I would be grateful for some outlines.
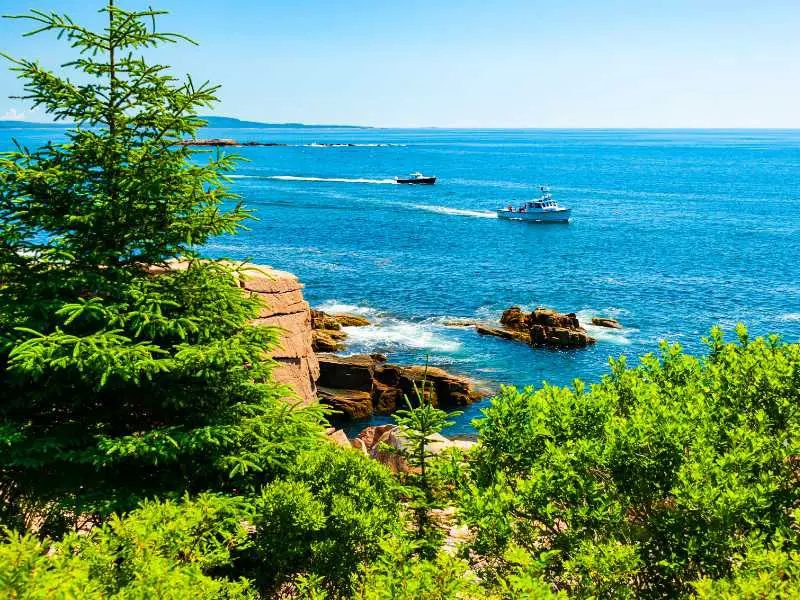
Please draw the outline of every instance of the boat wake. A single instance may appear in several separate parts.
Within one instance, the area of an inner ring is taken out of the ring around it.
[[[406,207],[416,209],[442,214],[479,218],[488,218],[492,219],[497,218],[497,213],[492,211],[488,211],[464,209],[433,205],[405,204]]]
[[[266,176],[262,178],[266,179],[284,181],[299,181],[320,182],[343,183],[383,184],[397,184],[396,180],[392,179],[379,179],[357,178],[334,178],[312,177],[308,177],[284,175],[280,175],[276,176]]]
[[[406,144],[382,143],[311,143],[309,144],[302,144],[302,147],[323,148],[332,148],[355,147],[406,147]]]

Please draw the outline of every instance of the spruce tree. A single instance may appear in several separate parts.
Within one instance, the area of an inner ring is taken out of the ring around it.
[[[82,517],[99,521],[113,511],[130,509],[145,497],[177,496],[186,491],[254,489],[281,469],[288,455],[314,442],[320,417],[315,410],[294,410],[285,400],[288,390],[271,382],[266,350],[277,342],[276,330],[248,325],[258,311],[258,300],[242,295],[234,265],[200,259],[199,248],[213,236],[236,233],[249,214],[226,188],[226,174],[235,166],[235,158],[221,153],[196,154],[178,141],[193,136],[204,123],[196,114],[214,104],[217,87],[174,78],[165,66],[149,64],[139,55],[159,45],[190,40],[155,28],[159,10],[127,11],[109,2],[102,10],[108,23],[102,31],[91,31],[62,14],[34,11],[18,18],[34,24],[31,34],[54,33],[68,43],[75,57],[55,73],[30,60],[6,57],[24,84],[23,100],[72,125],[63,141],[32,150],[21,145],[0,157],[0,520],[53,533],[77,525]],[[167,267],[173,259],[182,259],[184,268]]]

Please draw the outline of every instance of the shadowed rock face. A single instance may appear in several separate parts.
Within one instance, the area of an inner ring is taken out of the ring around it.
[[[321,353],[318,357],[320,365],[320,376],[318,382],[320,393],[320,401],[343,413],[340,418],[350,420],[362,419],[371,414],[388,414],[405,406],[405,398],[415,401],[417,390],[436,406],[451,408],[467,405],[487,395],[474,389],[471,380],[450,374],[443,370],[435,367],[393,365],[385,362],[385,357],[379,356],[358,355],[345,357]]]

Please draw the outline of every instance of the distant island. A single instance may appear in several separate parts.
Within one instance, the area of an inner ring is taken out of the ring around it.
[[[0,120],[0,129],[21,129],[44,128],[65,128],[70,126],[72,124],[60,122],[58,123],[52,122],[34,122],[18,120]]]
[[[278,129],[301,128],[354,129],[372,129],[370,127],[351,125],[335,125],[292,123],[269,123],[241,120],[233,117],[215,116],[199,116],[207,122],[206,128],[269,128]],[[72,123],[36,122],[17,120],[0,120],[0,129],[57,128],[71,127]]]
[[[351,125],[337,125],[315,124],[291,123],[267,123],[241,120],[236,118],[219,116],[199,116],[208,123],[206,127],[213,128],[316,128],[356,129],[370,129],[370,127]]]

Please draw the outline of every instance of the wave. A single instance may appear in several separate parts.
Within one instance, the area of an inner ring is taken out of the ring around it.
[[[437,352],[455,352],[462,346],[460,342],[446,338],[434,331],[425,324],[389,319],[383,322],[363,327],[347,327],[343,328],[348,334],[348,349],[357,352],[389,352],[401,349],[426,350]]]
[[[376,309],[366,306],[343,303],[341,303],[335,300],[329,300],[319,305],[316,309],[329,313],[335,313],[333,314],[344,313],[366,316],[374,316],[380,314]]]
[[[621,309],[611,308],[605,310],[599,311],[592,309],[584,309],[576,312],[580,325],[586,329],[588,334],[599,342],[605,342],[620,345],[630,345],[632,342],[630,336],[639,332],[636,328],[625,327],[623,322],[623,329],[616,329],[598,326],[592,324],[592,318],[603,316],[614,318],[627,312]]]
[[[784,321],[800,321],[800,313],[787,313],[781,316],[780,315],[779,320]]]
[[[386,314],[372,307],[343,303],[332,299],[319,305],[318,309],[331,313],[349,313],[365,316],[371,321],[371,325],[358,327],[342,327],[348,335],[347,343],[348,351],[354,353],[392,352],[414,350],[424,350],[443,353],[454,352],[460,349],[461,343],[444,336],[440,330],[445,328],[429,321],[415,322],[403,320]]]

